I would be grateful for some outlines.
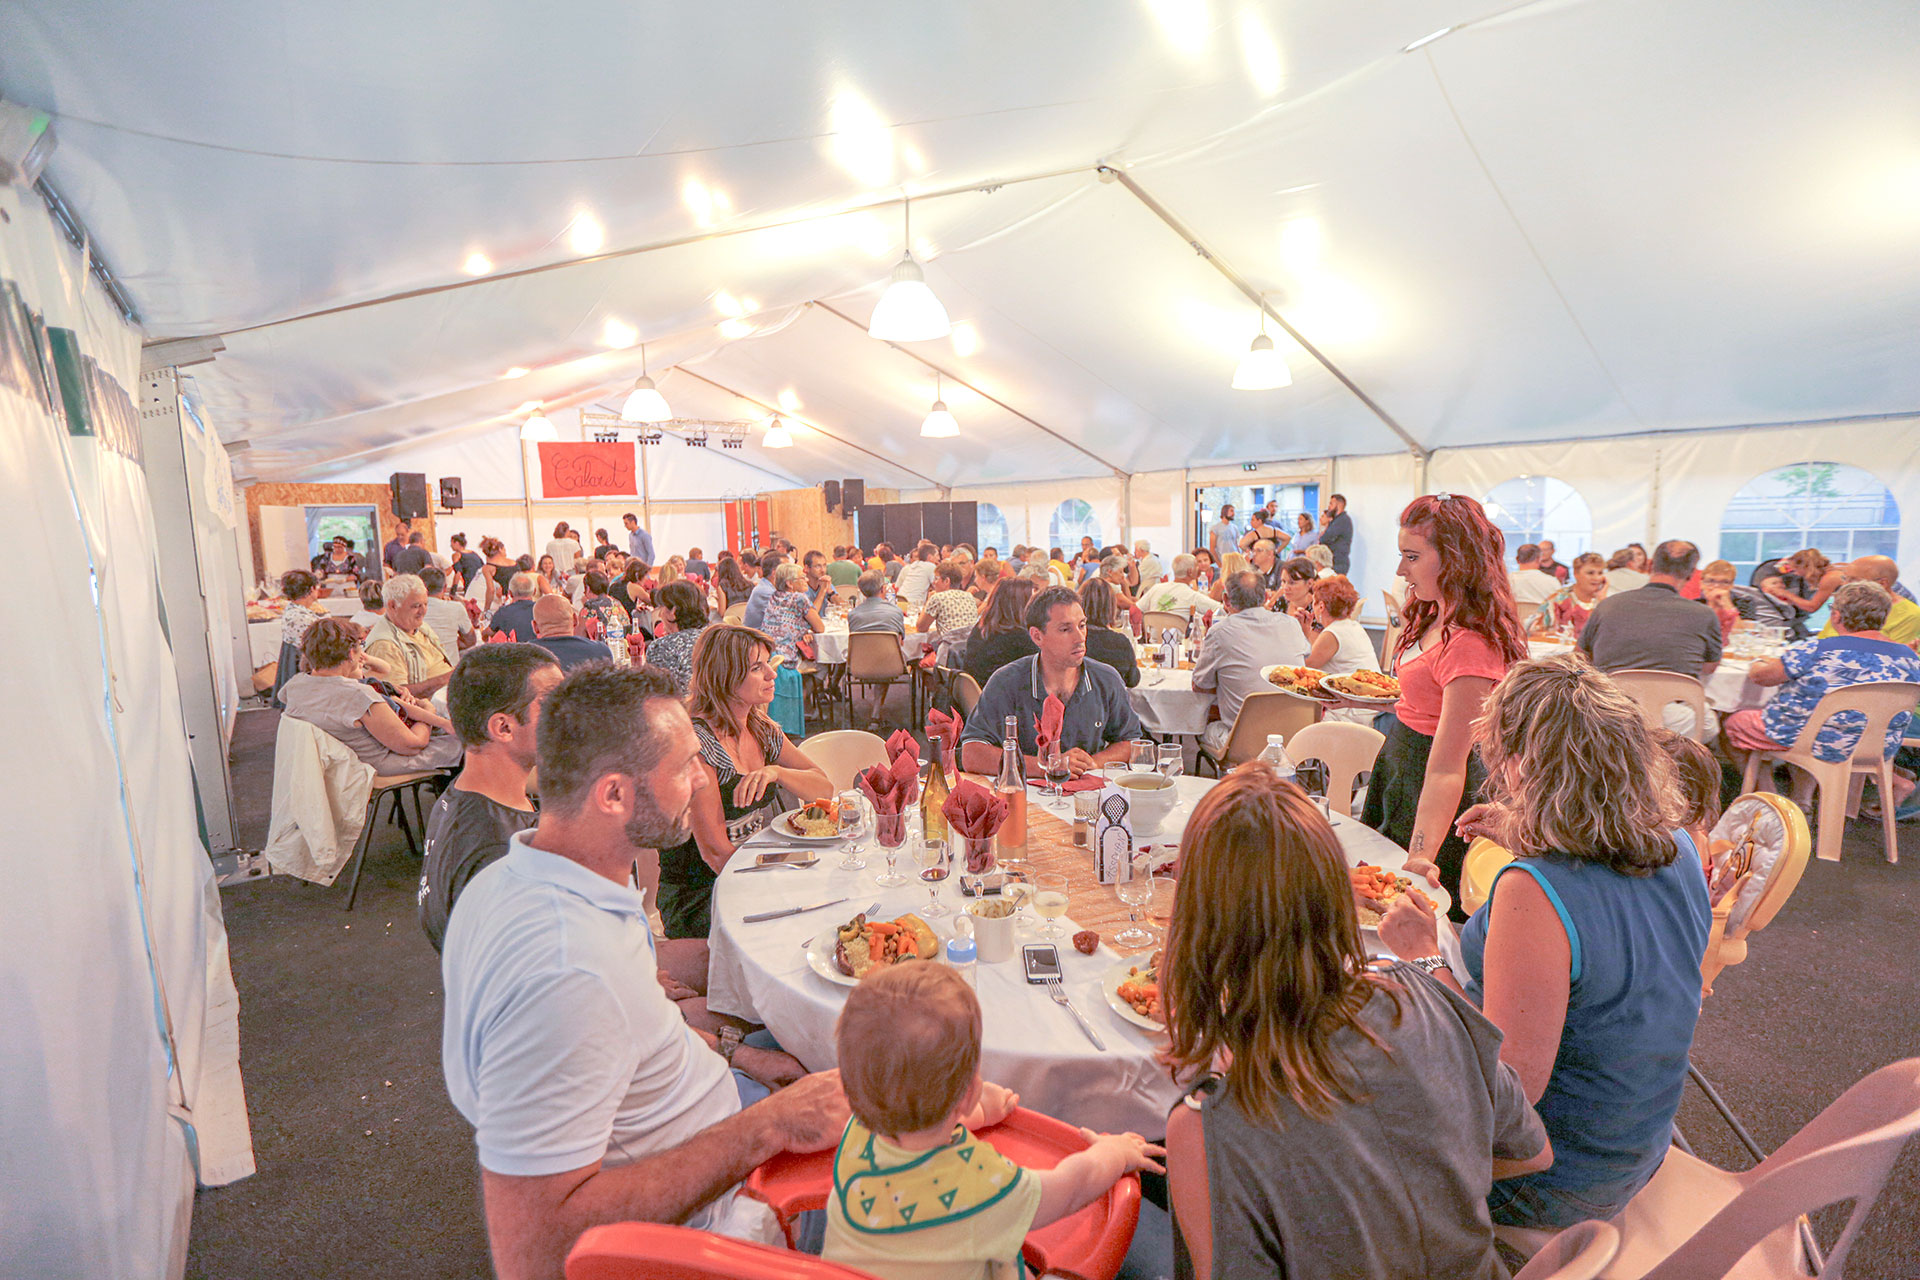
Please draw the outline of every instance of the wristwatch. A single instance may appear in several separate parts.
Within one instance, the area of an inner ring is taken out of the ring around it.
[[[737,1027],[724,1026],[717,1032],[718,1051],[730,1067],[736,1052],[741,1046],[743,1039],[742,1033]]]
[[[1420,969],[1431,978],[1437,969],[1444,968],[1450,968],[1448,961],[1444,955],[1433,955],[1409,959],[1405,962]]]

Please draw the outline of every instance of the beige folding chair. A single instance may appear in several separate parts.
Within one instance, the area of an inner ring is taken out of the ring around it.
[[[1211,765],[1217,776],[1258,756],[1265,747],[1268,736],[1274,733],[1284,734],[1290,743],[1295,735],[1314,723],[1320,709],[1312,702],[1274,690],[1250,694],[1243,702],[1223,750],[1216,756],[1202,742],[1197,748],[1196,769],[1203,762]]]
[[[854,632],[849,635],[846,667],[849,690],[857,686],[878,689],[870,728],[880,728],[887,691],[895,684],[906,683],[911,687],[913,677],[904,659],[899,638],[888,632]],[[852,717],[850,696],[849,722]]]
[[[866,731],[847,729],[816,734],[805,739],[799,744],[802,751],[825,772],[836,792],[851,788],[857,775],[873,766],[887,764],[885,744],[878,735]]]
[[[1609,1223],[1589,1220],[1563,1230],[1533,1257],[1522,1270],[1514,1275],[1513,1280],[1594,1280],[1614,1258],[1620,1246],[1619,1231]]]
[[[1894,812],[1891,757],[1885,753],[1886,734],[1892,719],[1903,712],[1913,711],[1920,698],[1920,682],[1866,682],[1831,691],[1820,700],[1792,746],[1780,751],[1755,751],[1749,757],[1741,783],[1743,792],[1754,792],[1763,763],[1782,762],[1806,772],[1819,787],[1820,812],[1816,856],[1825,861],[1839,861],[1845,820],[1857,814],[1861,785],[1868,776],[1877,779],[1881,804],[1885,854],[1889,863],[1898,861],[1897,828]],[[1863,713],[1867,722],[1850,759],[1832,763],[1818,759],[1811,749],[1820,730],[1834,715],[1847,711]],[[1804,805],[1805,790],[1796,797]]]
[[[1287,753],[1296,765],[1305,760],[1319,760],[1326,765],[1328,772],[1327,796],[1329,805],[1338,813],[1351,816],[1355,781],[1360,774],[1370,772],[1385,741],[1384,736],[1369,726],[1330,720],[1310,724],[1287,738]]]
[[[1699,679],[1685,674],[1651,669],[1628,669],[1607,673],[1640,706],[1643,717],[1651,728],[1663,728],[1665,709],[1674,702],[1684,704],[1692,713],[1694,727],[1689,736],[1701,739],[1709,722],[1704,687]]]
[[[723,615],[723,621],[727,623],[744,624],[744,617],[747,606],[745,602],[739,602],[727,607]]]
[[[1144,636],[1149,644],[1158,644],[1166,629],[1171,628],[1185,636],[1190,624],[1190,610],[1182,611],[1147,611],[1143,613],[1142,623]]]
[[[963,671],[953,673],[952,684],[953,696],[962,713],[963,719],[969,719],[981,696],[981,687],[970,674]]]

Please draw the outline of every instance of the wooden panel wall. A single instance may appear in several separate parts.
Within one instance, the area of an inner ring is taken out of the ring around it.
[[[775,491],[763,495],[768,501],[772,528],[792,541],[801,552],[816,549],[831,556],[834,546],[852,543],[856,536],[853,519],[838,511],[828,513],[822,489],[816,488]],[[898,491],[871,488],[866,489],[865,502],[875,504],[898,502]]]
[[[372,548],[355,548],[365,559],[369,554],[377,561],[386,542],[395,536],[399,526],[392,512],[392,495],[389,486],[378,484],[308,484],[273,482],[260,482],[244,488],[253,563],[258,566],[264,563],[259,511],[262,506],[369,505],[377,509],[380,525],[380,545]],[[424,533],[429,550],[439,550],[432,513],[413,524],[415,529]]]

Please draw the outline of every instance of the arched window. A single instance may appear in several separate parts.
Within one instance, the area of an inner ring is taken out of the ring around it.
[[[1059,504],[1051,515],[1048,528],[1049,546],[1060,546],[1070,556],[1076,551],[1082,537],[1092,537],[1096,545],[1103,545],[1101,526],[1091,505],[1082,500],[1070,499]]]
[[[1873,554],[1892,556],[1897,553],[1900,519],[1898,504],[1889,489],[1871,473],[1860,468],[1833,462],[1805,462],[1781,467],[1753,479],[1730,499],[1721,522],[1719,557],[1734,563],[1744,582],[1757,565],[1812,546],[1837,563]]]
[[[1554,544],[1556,561],[1564,564],[1591,548],[1593,530],[1590,509],[1579,493],[1569,485],[1551,476],[1520,476],[1497,485],[1482,498],[1488,517],[1505,535],[1509,560],[1518,545],[1546,540]]]
[[[977,506],[977,533],[980,551],[992,546],[1003,559],[1011,554],[1011,546],[1009,526],[1003,514],[995,504],[980,501]]]

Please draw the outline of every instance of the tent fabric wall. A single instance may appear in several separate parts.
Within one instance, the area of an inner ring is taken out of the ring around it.
[[[1438,450],[1428,463],[1427,492],[1456,492],[1484,501],[1491,489],[1505,481],[1527,476],[1551,476],[1571,486],[1584,499],[1593,521],[1590,547],[1604,554],[1633,542],[1647,543],[1655,523],[1651,501],[1656,450],[1648,441],[1618,438],[1543,444],[1519,444],[1488,448]]]
[[[0,534],[16,552],[16,588],[36,602],[37,677],[11,687],[17,721],[35,729],[0,740],[0,765],[20,794],[59,799],[16,807],[9,858],[0,861],[0,937],[6,937],[8,977],[0,986],[0,1185],[0,1274],[46,1276],[177,1277],[184,1263],[197,1146],[203,1180],[222,1183],[252,1170],[237,1063],[237,1009],[210,862],[197,839],[183,724],[159,611],[151,517],[139,466],[92,439],[67,438],[64,425],[12,392],[0,391]],[[0,270],[52,324],[75,329],[83,347],[122,388],[137,388],[139,337],[113,314],[41,207],[4,188]]]
[[[1330,491],[1345,495],[1356,532],[1348,576],[1361,594],[1360,616],[1371,621],[1385,618],[1381,592],[1395,589],[1394,578],[1398,560],[1397,527],[1399,512],[1419,493],[1419,464],[1410,454],[1401,453],[1338,458],[1333,464]]]

